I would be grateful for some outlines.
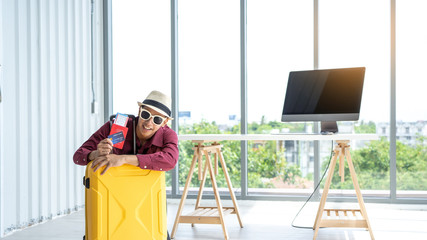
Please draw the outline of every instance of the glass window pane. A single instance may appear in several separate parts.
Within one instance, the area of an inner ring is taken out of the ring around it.
[[[427,17],[425,13],[427,10],[427,2],[420,0],[411,0],[403,1],[399,0],[396,4],[396,53],[397,57],[396,62],[396,95],[397,143],[396,161],[397,169],[397,197],[427,197],[427,104],[426,106],[427,98],[425,92],[427,88],[427,75],[425,71],[427,63],[427,33],[426,29]]]
[[[147,0],[112,0],[112,12],[113,86],[113,113],[117,112],[138,115],[138,109],[137,101],[142,101],[153,90],[158,90],[170,95],[171,90],[171,71],[170,16],[170,1],[164,0],[153,1]],[[171,175],[169,171],[166,175],[166,185],[170,190],[171,182]]]
[[[153,90],[158,90],[168,94],[171,92],[171,72],[170,15],[170,1],[164,0],[155,1],[145,0],[112,0],[112,7],[113,79],[113,112],[137,114],[138,108],[137,101],[141,101]]]
[[[362,0],[351,0],[347,1],[335,0],[327,0],[319,2],[319,69],[354,67],[366,67],[365,79],[361,106],[360,119],[356,122],[339,122],[338,126],[341,133],[377,133],[384,137],[381,141],[365,142],[358,141],[351,144],[352,156],[362,193],[370,193],[375,196],[389,196],[389,143],[390,93],[390,12],[390,2],[385,0],[378,1]],[[345,182],[341,183],[338,177],[334,179],[331,189],[353,189],[351,177],[346,168]],[[322,172],[330,157],[324,156],[321,170]],[[339,195],[346,195],[347,191],[339,191]],[[386,133],[381,132],[383,128],[387,129]],[[330,145],[330,143],[320,143],[325,144]],[[353,190],[351,195],[355,195]]]
[[[216,1],[200,0],[180,0],[178,8],[179,19],[178,24],[179,33],[178,37],[179,59],[179,108],[180,112],[179,125],[180,134],[201,133],[239,133],[240,106],[240,0],[220,0]],[[223,142],[224,157],[232,178],[233,187],[240,187],[240,142]],[[179,185],[183,187],[187,177],[193,154],[191,142],[180,142]],[[192,187],[197,188],[199,185],[197,170],[193,176]],[[224,176],[217,176],[219,188],[226,187]]]
[[[270,133],[283,131],[288,132],[312,132],[312,123],[281,123],[281,117],[289,71],[298,70],[312,69],[313,65],[313,1],[249,0],[247,7],[247,38],[248,90],[248,132],[252,134]],[[276,194],[310,194],[313,187],[313,152],[309,142],[295,141],[256,141],[248,143],[248,194],[263,194],[268,192]]]

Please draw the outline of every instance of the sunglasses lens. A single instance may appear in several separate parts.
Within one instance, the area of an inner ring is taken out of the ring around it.
[[[148,111],[143,110],[141,113],[141,118],[145,120],[149,119],[151,115]]]
[[[153,118],[153,122],[158,125],[162,124],[163,120],[161,117],[156,116]]]

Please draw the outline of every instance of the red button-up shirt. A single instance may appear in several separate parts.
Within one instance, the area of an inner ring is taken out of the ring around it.
[[[160,171],[168,171],[174,168],[178,160],[179,153],[178,148],[178,138],[176,132],[174,131],[166,125],[163,127],[159,128],[155,134],[142,145],[137,137],[135,137],[136,141],[136,155],[138,159],[140,168],[145,169],[150,169]],[[98,143],[109,135],[110,131],[110,122],[107,122],[99,129],[76,151],[73,157],[74,163],[80,165],[87,165],[89,161],[89,154],[97,148]],[[113,154],[123,155],[124,154],[134,154],[133,145],[133,135],[134,131],[132,121],[130,118],[127,124],[128,130],[123,149],[113,148]],[[138,118],[136,118],[135,128],[138,123]]]

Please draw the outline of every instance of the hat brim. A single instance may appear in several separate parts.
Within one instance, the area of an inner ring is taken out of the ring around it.
[[[170,120],[173,120],[173,118],[167,115],[169,114],[166,113],[162,110],[156,107],[149,104],[145,104],[141,102],[137,101],[139,102],[137,102],[140,107],[145,106],[150,108],[165,116]]]

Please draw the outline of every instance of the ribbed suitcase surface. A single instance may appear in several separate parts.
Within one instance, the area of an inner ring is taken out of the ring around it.
[[[127,165],[110,168],[105,174],[101,176],[102,168],[94,173],[90,162],[87,166],[84,181],[86,187],[85,194],[85,200],[86,232],[85,240],[139,240],[152,239],[154,240],[167,239],[166,206],[165,179],[165,173],[161,171],[143,170],[138,167]]]

